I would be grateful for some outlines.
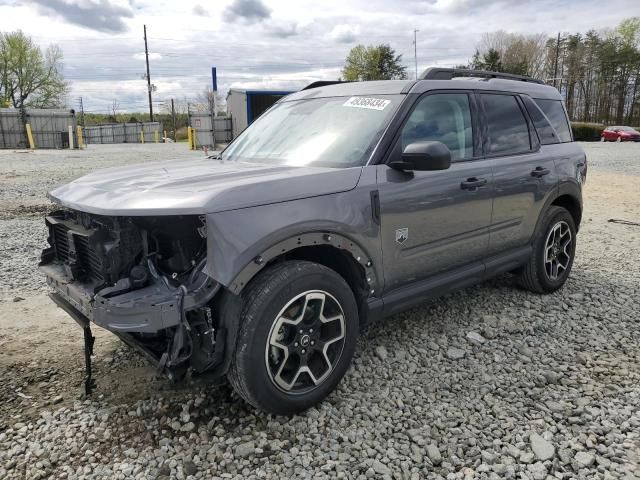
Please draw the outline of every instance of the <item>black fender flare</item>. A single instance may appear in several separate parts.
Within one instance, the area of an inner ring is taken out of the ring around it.
[[[556,199],[557,198],[564,195],[568,195],[575,198],[578,202],[582,210],[582,194],[581,185],[575,180],[561,182],[558,186]]]
[[[237,274],[227,288],[237,296],[258,272],[274,259],[300,247],[329,246],[339,249],[349,254],[356,262],[362,266],[369,289],[369,296],[373,296],[381,289],[371,257],[359,244],[343,235],[327,231],[322,232],[307,232],[287,238],[266,249],[258,255]]]
[[[583,209],[582,193],[581,186],[575,181],[566,181],[559,184],[558,187],[553,194],[549,195],[543,207],[537,220],[533,235],[537,232],[540,227],[540,223],[544,215],[544,214],[557,199],[563,196],[570,196],[579,204],[581,214]],[[578,225],[576,223],[576,229],[578,229]]]

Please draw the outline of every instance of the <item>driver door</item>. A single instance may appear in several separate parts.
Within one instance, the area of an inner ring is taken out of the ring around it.
[[[455,91],[451,92],[432,92],[419,99],[399,132],[388,161],[400,160],[402,152],[407,145],[419,141],[440,141],[448,147],[452,155],[452,164],[448,170],[404,172],[392,169],[386,165],[378,165],[377,178],[379,192],[382,244],[386,292],[407,284],[473,264],[481,265],[488,251],[492,206],[493,176],[493,160],[482,158],[480,139],[475,124],[475,103],[471,92]]]

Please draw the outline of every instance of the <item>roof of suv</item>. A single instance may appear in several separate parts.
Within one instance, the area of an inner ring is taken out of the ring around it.
[[[286,97],[284,101],[343,96],[421,93],[431,90],[457,89],[474,90],[501,91],[526,94],[534,98],[561,100],[562,98],[556,88],[538,83],[498,78],[464,77],[455,77],[449,80],[396,80],[336,83],[300,91]]]

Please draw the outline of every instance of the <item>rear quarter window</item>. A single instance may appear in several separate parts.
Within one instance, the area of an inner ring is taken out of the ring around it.
[[[542,111],[534,101],[529,96],[522,96],[521,98],[534,125],[542,145],[544,145],[560,143],[558,136],[550,122]]]
[[[551,123],[557,134],[560,142],[572,142],[572,137],[571,132],[565,110],[560,100],[538,99],[534,99],[536,103],[544,113]]]

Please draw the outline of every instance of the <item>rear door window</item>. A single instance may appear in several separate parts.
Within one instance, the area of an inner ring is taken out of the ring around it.
[[[486,117],[487,124],[488,144],[488,155],[503,155],[525,153],[532,151],[528,122],[515,96],[500,94],[481,94],[480,96]]]
[[[561,143],[554,129],[545,115],[535,102],[529,96],[523,96],[521,97],[530,117],[534,124],[542,145]]]
[[[559,138],[560,142],[572,142],[572,137],[571,132],[565,111],[563,106],[561,100],[538,99],[534,99],[537,104],[545,114],[554,128]]]

